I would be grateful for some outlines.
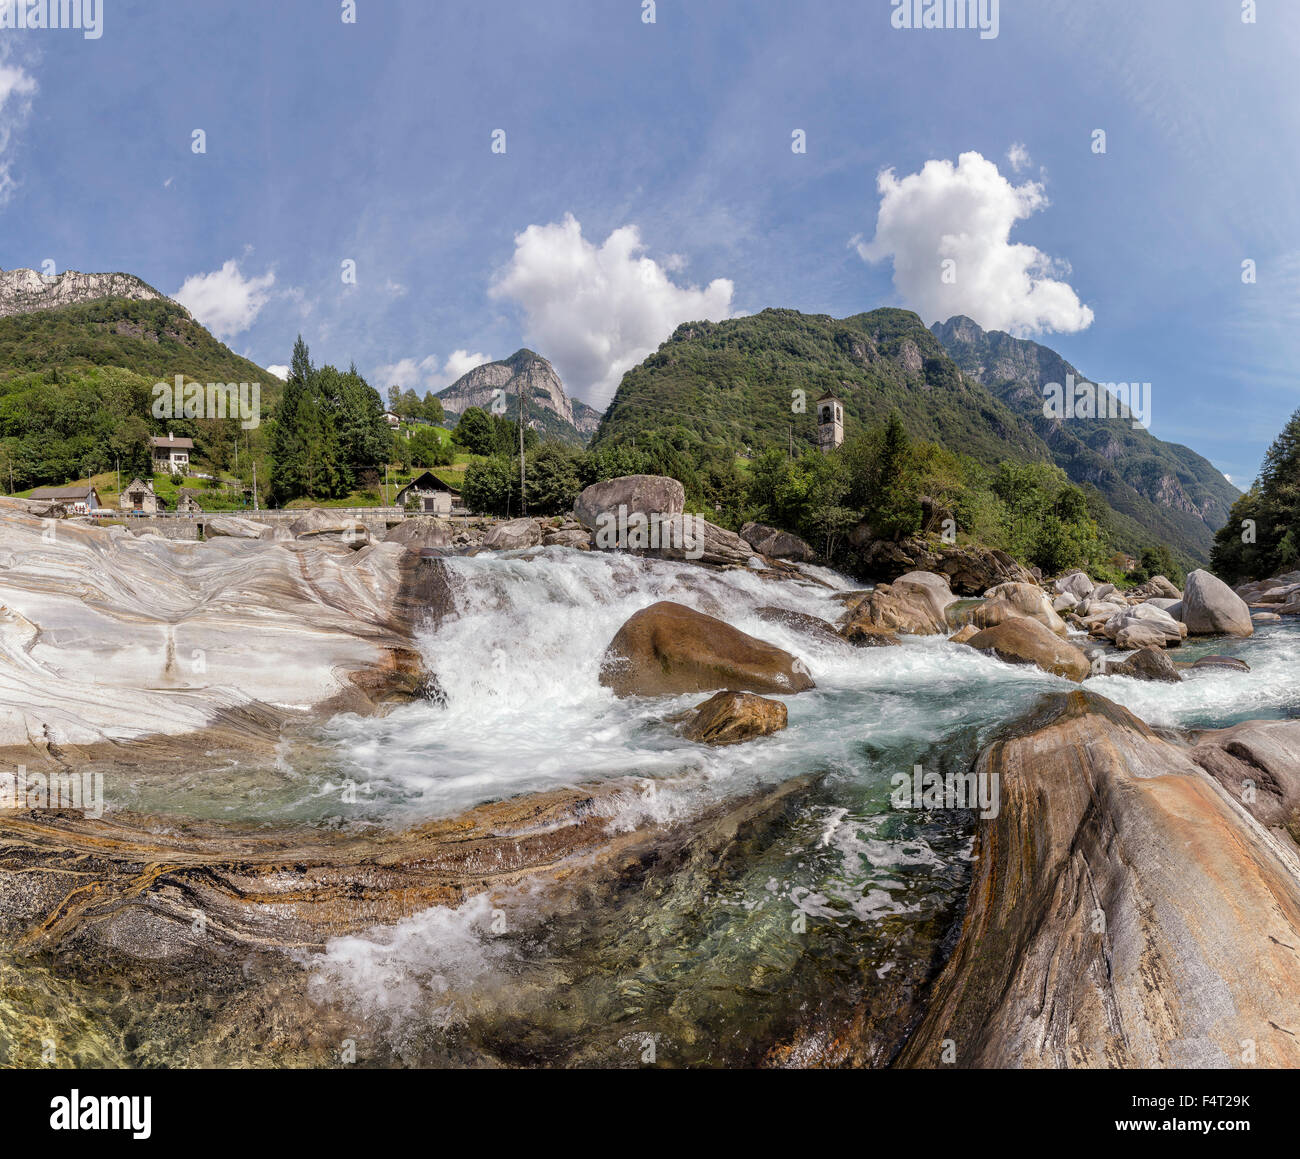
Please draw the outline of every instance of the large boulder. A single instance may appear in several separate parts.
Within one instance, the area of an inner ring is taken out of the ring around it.
[[[516,550],[539,546],[542,541],[542,529],[537,520],[529,518],[520,518],[494,525],[483,540],[482,546],[489,550]]]
[[[231,516],[205,516],[203,521],[204,535],[207,539],[226,537],[241,539],[271,539],[273,534],[271,526],[260,522]]]
[[[451,547],[451,531],[448,524],[430,516],[415,516],[404,520],[387,531],[383,541],[400,543],[417,555],[425,549],[447,549]]]
[[[1095,585],[1087,575],[1081,571],[1075,571],[1057,579],[1054,584],[1055,589],[1058,594],[1069,594],[1080,600],[1091,595],[1095,589]]]
[[[998,598],[987,600],[971,609],[966,618],[967,624],[979,630],[990,628],[1014,618],[1026,616],[1024,612],[1009,600]]]
[[[743,566],[755,558],[754,549],[737,534],[714,524],[700,516],[678,514],[660,521],[658,547],[651,549],[649,553],[667,559],[690,561],[714,565]]]
[[[816,558],[816,552],[806,541],[791,533],[758,523],[750,522],[741,527],[740,536],[757,552],[770,558],[810,561]]]
[[[947,577],[932,572],[915,571],[904,574],[892,583],[891,587],[893,591],[905,594],[914,594],[926,599],[939,622],[946,623],[946,610],[959,599],[953,594]]]
[[[1209,635],[1226,634],[1238,636],[1251,636],[1254,630],[1247,603],[1220,580],[1205,570],[1195,570],[1187,576],[1181,619],[1191,635]]]
[[[966,642],[968,646],[994,655],[1006,662],[1016,664],[1032,664],[1052,674],[1081,682],[1092,674],[1092,666],[1083,651],[1073,644],[1061,638],[1039,621],[1026,616],[1018,616],[981,631]]]
[[[656,520],[682,514],[685,506],[684,486],[677,480],[665,476],[632,475],[590,485],[581,494],[575,506],[575,517],[588,531],[596,531],[603,515],[617,522],[620,508],[624,508],[627,515],[640,514],[649,519]]]
[[[1007,600],[1023,614],[1038,621],[1055,633],[1063,637],[1068,636],[1068,627],[1053,608],[1051,598],[1045,590],[1035,584],[1015,582],[997,585],[985,592],[986,598],[991,600],[1002,599]]]
[[[875,644],[893,637],[899,632],[923,635],[945,633],[947,628],[946,621],[936,613],[929,595],[914,589],[896,591],[888,585],[880,585],[851,606],[841,622],[840,631],[844,638],[856,644]]]
[[[1178,646],[1189,631],[1186,627],[1163,610],[1149,603],[1123,609],[1110,617],[1102,627],[1101,633],[1111,639],[1121,648],[1139,648],[1149,646]]]
[[[591,547],[591,533],[579,528],[577,529],[561,529],[545,532],[542,542],[544,546],[558,546],[586,550]]]
[[[720,690],[789,694],[813,688],[815,684],[802,661],[774,646],[740,631],[722,621],[679,604],[663,601],[634,614],[620,629],[607,648],[601,663],[600,682],[621,697],[637,695],[677,695],[685,693]]]
[[[1191,758],[1212,776],[1261,823],[1272,829],[1285,832],[1293,842],[1300,843],[1300,721],[1254,721],[1199,735]]]
[[[782,730],[787,727],[788,711],[784,703],[747,692],[724,691],[718,693],[695,708],[680,727],[682,735],[694,741],[716,746],[735,744]]]
[[[1154,576],[1146,583],[1132,589],[1127,593],[1129,597],[1138,601],[1154,598],[1182,599],[1182,593],[1168,578],[1162,575]]]
[[[306,510],[291,521],[288,526],[295,539],[309,541],[322,540],[330,542],[340,542],[354,548],[359,548],[369,545],[372,541],[371,533],[365,525],[342,509],[324,509],[315,508]]]
[[[1259,1067],[1300,1067],[1300,890],[1294,856],[1201,771],[1204,754],[1160,737],[1128,711],[1081,690],[1039,706],[1012,736],[1002,736],[982,752],[974,774],[1000,788],[1000,810],[980,821],[969,895],[959,935],[917,1024],[893,1065],[904,1068],[941,1068],[954,1062],[961,1068],[1189,1068],[1240,1068],[1245,1050]],[[1268,767],[1295,766],[1299,727],[1248,743]],[[1280,821],[1287,799],[1283,792],[1270,813]]]

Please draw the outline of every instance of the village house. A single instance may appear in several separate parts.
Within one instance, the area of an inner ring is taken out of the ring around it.
[[[425,471],[413,480],[396,495],[395,504],[399,507],[406,507],[412,503],[418,504],[419,510],[424,513],[445,517],[450,516],[454,505],[459,503],[460,493],[443,482],[429,471]]]
[[[94,513],[101,504],[96,489],[87,483],[62,487],[38,487],[30,493],[31,500],[49,501],[60,507],[69,515],[82,515]]]
[[[155,437],[150,439],[154,471],[175,474],[184,474],[188,468],[191,453],[194,447],[193,440],[186,438],[176,438],[170,431],[166,438]]]
[[[203,513],[203,509],[197,499],[195,492],[187,488],[182,488],[178,493],[175,512],[179,515],[197,515]]]
[[[390,428],[395,429],[400,427],[402,421],[399,416],[391,412],[386,412],[382,415],[384,420]]]
[[[156,514],[162,506],[151,482],[144,481],[137,477],[124,489],[120,497],[119,506],[121,510],[141,515]]]

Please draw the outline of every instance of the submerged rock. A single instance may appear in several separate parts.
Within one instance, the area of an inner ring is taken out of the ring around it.
[[[716,746],[735,744],[782,730],[787,726],[788,710],[782,702],[764,698],[752,693],[726,691],[718,693],[692,710],[690,717],[681,726],[682,735],[692,740]]]
[[[756,615],[765,622],[776,623],[824,643],[834,644],[842,647],[847,643],[830,622],[813,615],[773,606],[757,608]]]
[[[1238,658],[1224,655],[1213,655],[1200,658],[1190,664],[1191,669],[1219,669],[1250,673],[1251,669],[1248,663]]]
[[[1161,739],[1127,710],[1083,691],[1052,698],[1014,734],[987,747],[977,763],[976,774],[1000,779],[1001,809],[996,817],[981,821],[968,907],[957,945],[933,988],[929,1009],[898,1057],[902,1067],[1018,1068],[1231,1067],[1243,1065],[1243,1043],[1253,1044],[1252,1062],[1265,1067],[1300,1067],[1300,956],[1300,892],[1295,859],[1212,783],[1186,749]]]
[[[1017,664],[1033,664],[1050,673],[1081,682],[1092,673],[1091,663],[1081,649],[1059,637],[1039,621],[1025,616],[1018,616],[981,631],[966,641],[968,646],[994,655],[1005,662]]]
[[[600,682],[621,697],[638,695],[653,696],[720,690],[772,693],[795,693],[816,687],[804,664],[795,657],[720,620],[676,603],[661,601],[635,614],[622,626],[606,650],[601,663]]]

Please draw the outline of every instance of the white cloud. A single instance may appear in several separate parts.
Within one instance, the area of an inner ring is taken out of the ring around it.
[[[287,381],[292,369],[286,365],[270,365],[264,368],[279,379],[283,381]]]
[[[1082,304],[1073,288],[1061,279],[1070,270],[1033,246],[1010,242],[1009,235],[1016,223],[1049,206],[1042,184],[1031,182],[1015,186],[978,152],[962,153],[956,166],[946,160],[929,160],[919,173],[899,178],[889,169],[879,176],[880,205],[875,237],[870,243],[852,239],[861,257],[868,262],[894,261],[894,286],[905,303],[930,322],[964,313],[984,327],[1026,336],[1048,331],[1073,332],[1087,328],[1094,320],[1093,310]]]
[[[375,368],[370,380],[384,390],[394,383],[404,390],[413,389],[420,393],[442,390],[476,367],[493,360],[490,355],[457,349],[442,363],[434,354],[421,359],[407,358]]]
[[[10,150],[14,133],[24,125],[31,112],[31,99],[38,89],[37,82],[19,65],[7,62],[8,53],[5,46],[0,42],[0,204],[7,202],[16,184]]]
[[[235,260],[228,260],[219,270],[189,277],[173,297],[190,311],[196,319],[221,340],[248,330],[270,298],[276,279],[274,271],[269,269],[262,277],[245,278]]]
[[[1019,174],[1033,163],[1026,146],[1022,143],[1013,143],[1007,153],[1007,159],[1013,171]]]
[[[646,257],[637,226],[615,229],[600,247],[584,239],[580,223],[570,214],[562,222],[531,226],[516,236],[514,257],[490,289],[491,297],[516,302],[524,312],[524,339],[553,363],[569,389],[599,409],[608,403],[623,374],[666,340],[679,323],[695,320],[721,320],[731,316],[734,286],[729,279],[717,279],[703,289],[676,285],[668,275],[684,265],[682,258],[670,255],[662,264]]]

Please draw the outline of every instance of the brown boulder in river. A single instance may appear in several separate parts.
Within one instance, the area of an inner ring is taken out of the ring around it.
[[[744,633],[722,621],[679,604],[663,600],[633,615],[621,628],[607,648],[602,661],[600,681],[621,697],[637,695],[670,695],[719,689],[768,693],[796,693],[816,686],[803,663],[779,648]]]
[[[1052,674],[1081,682],[1092,674],[1092,666],[1082,650],[1058,636],[1037,620],[1019,615],[980,632],[965,642],[979,651],[992,653],[1005,662],[1017,664],[1033,664]]]
[[[788,712],[786,704],[751,693],[726,691],[718,693],[695,708],[681,727],[682,734],[689,739],[717,746],[735,744],[782,730],[787,726]]]
[[[933,989],[929,1009],[897,1059],[901,1067],[1020,1068],[1297,1067],[1300,1058],[1300,879],[1297,858],[1203,774],[1185,748],[1161,739],[1130,712],[1100,697],[1080,691],[1048,699],[1023,733],[987,747],[976,766],[978,775],[999,777],[1001,811],[980,825],[969,903],[958,943]]]
[[[891,638],[898,632],[917,634],[938,634],[946,631],[946,622],[936,611],[928,595],[913,588],[894,589],[887,585],[881,585],[852,605],[842,620],[840,631],[845,638],[856,644],[875,643],[875,637]]]

